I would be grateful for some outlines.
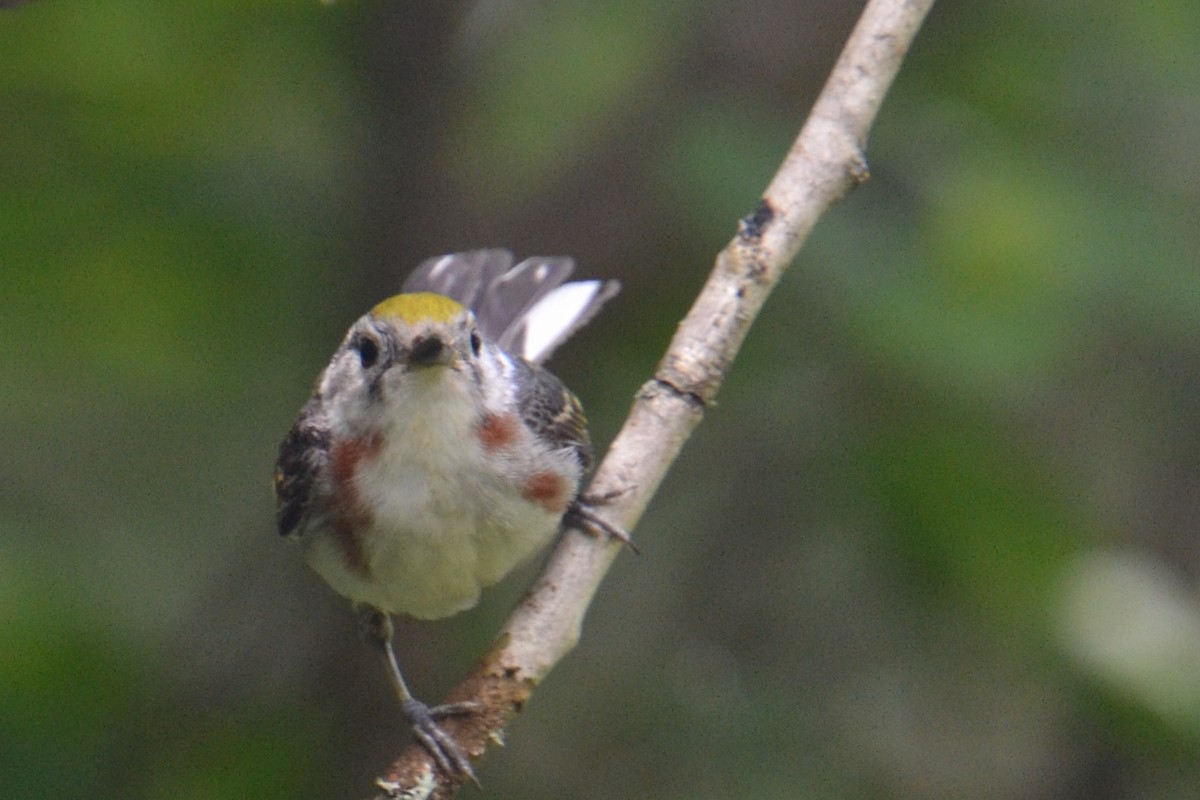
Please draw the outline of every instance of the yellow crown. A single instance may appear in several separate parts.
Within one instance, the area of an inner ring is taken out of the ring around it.
[[[371,314],[378,318],[391,318],[409,325],[413,325],[422,322],[447,323],[465,312],[465,308],[458,302],[439,294],[427,292],[396,295],[381,302],[372,309]]]

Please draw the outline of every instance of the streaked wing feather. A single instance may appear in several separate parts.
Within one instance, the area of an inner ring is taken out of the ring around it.
[[[306,404],[281,444],[274,477],[277,522],[280,535],[292,535],[300,532],[307,515],[317,477],[327,466],[330,443],[329,431],[320,415],[315,398]]]
[[[580,402],[556,377],[543,368],[520,361],[517,369],[527,370],[527,375],[519,381],[520,390],[517,398],[523,420],[541,439],[552,442],[556,447],[572,449],[585,471],[591,468],[593,461],[593,452],[587,429],[587,422]]]

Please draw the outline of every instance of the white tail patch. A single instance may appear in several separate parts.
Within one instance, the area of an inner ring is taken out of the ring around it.
[[[533,363],[538,363],[573,331],[579,318],[587,311],[602,287],[602,281],[594,280],[567,283],[551,291],[535,303],[523,316],[525,331],[522,357]]]

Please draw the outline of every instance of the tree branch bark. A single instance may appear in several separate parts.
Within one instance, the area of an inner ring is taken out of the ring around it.
[[[821,215],[868,175],[864,152],[867,137],[883,99],[934,0],[870,0],[800,133],[753,213],[741,220],[737,234],[717,256],[714,270],[677,332],[655,374],[639,391],[627,420],[596,473],[588,494],[616,496],[601,509],[607,518],[631,531],[667,472],[718,391],[754,319]],[[475,701],[482,712],[442,723],[471,757],[481,756],[490,742],[498,742],[505,723],[521,710],[533,689],[579,640],[583,617],[598,586],[622,545],[569,531],[559,541],[543,571],[503,627],[494,646],[451,692],[447,702]],[[456,788],[434,765],[427,751],[415,744],[404,751],[379,783],[383,797],[442,798],[452,796]]]

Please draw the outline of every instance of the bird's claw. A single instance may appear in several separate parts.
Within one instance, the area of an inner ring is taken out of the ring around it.
[[[429,753],[442,771],[456,779],[468,779],[478,787],[480,783],[474,771],[470,760],[453,737],[436,722],[447,717],[468,715],[479,710],[479,704],[470,701],[439,705],[431,707],[419,701],[410,699],[403,704],[402,711],[416,739]]]
[[[595,509],[626,493],[628,489],[620,489],[597,495],[580,494],[568,507],[563,517],[567,523],[581,528],[595,535],[605,535],[620,542],[636,554],[641,553],[633,542],[630,534],[622,528],[603,519],[596,513]]]

